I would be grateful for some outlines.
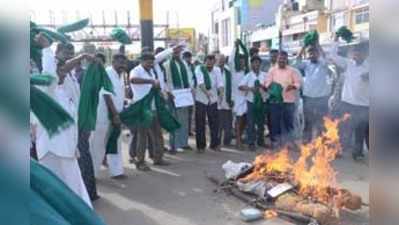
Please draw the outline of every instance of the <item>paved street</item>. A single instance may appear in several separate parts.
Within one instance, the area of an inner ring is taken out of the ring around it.
[[[95,208],[109,225],[234,225],[247,224],[239,220],[239,211],[247,206],[233,197],[222,192],[214,193],[215,186],[206,179],[204,173],[208,172],[220,176],[224,175],[220,166],[227,160],[251,162],[256,157],[254,153],[237,151],[232,149],[223,149],[223,152],[207,152],[201,155],[191,151],[173,156],[166,155],[166,159],[173,164],[167,167],[152,167],[152,172],[141,172],[136,170],[134,165],[128,164],[127,146],[124,142],[125,166],[129,179],[124,181],[113,181],[108,178],[108,174],[104,170],[98,182],[99,191],[102,198],[95,203]],[[350,157],[336,161],[335,165],[339,172],[338,177],[341,185],[359,194],[368,202],[369,180],[367,164],[353,163]],[[360,225],[367,224],[368,210],[365,209],[355,214],[344,215],[346,225]],[[271,221],[263,220],[252,224],[259,225],[284,225],[289,223],[279,219]]]

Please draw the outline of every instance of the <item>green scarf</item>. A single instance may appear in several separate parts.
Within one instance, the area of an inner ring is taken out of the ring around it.
[[[268,102],[271,103],[282,103],[283,101],[283,88],[280,83],[272,82],[268,89],[269,97]]]
[[[152,89],[144,98],[131,105],[119,114],[121,120],[123,124],[129,127],[134,126],[139,127],[143,127],[147,128],[151,126],[153,119],[157,116],[161,127],[169,132],[173,132],[181,127],[179,123],[174,117],[170,109],[167,105],[165,101],[161,96],[160,90],[156,89]],[[107,154],[117,154],[117,141],[119,137],[121,132],[120,128],[116,128],[111,126],[108,135],[106,146],[106,150]],[[156,110],[155,115],[151,108],[151,104],[154,99]]]
[[[208,70],[205,66],[201,65],[200,67],[202,74],[203,72],[205,86],[206,88],[206,90],[210,90],[212,88],[212,84],[210,76]]]
[[[32,76],[30,78],[30,84],[32,85],[47,86],[51,85],[51,84],[55,79],[55,77],[48,74],[32,74]]]
[[[89,24],[90,20],[87,18],[85,19],[84,19],[77,21],[73,23],[64,25],[58,28],[57,29],[58,32],[63,33],[69,33],[81,30],[83,29]]]
[[[32,111],[43,126],[47,131],[50,137],[73,124],[74,122],[73,118],[66,112],[62,106],[61,106],[49,96],[36,87],[30,84],[30,107]]]
[[[123,28],[117,27],[111,31],[111,37],[122,44],[131,44],[132,42],[129,36]]]
[[[41,225],[106,225],[95,212],[85,202],[68,187],[55,175],[49,170],[33,160],[30,160],[30,199],[29,203],[31,219],[30,224]]]
[[[255,82],[255,86],[256,90],[254,94],[253,112],[256,124],[260,124],[264,121],[265,117],[265,105],[260,91],[261,85],[258,79]]]
[[[230,107],[234,106],[233,105],[232,96],[232,77],[231,73],[228,69],[224,68],[223,69],[224,73],[226,82],[225,86],[226,100]]]
[[[348,43],[350,43],[353,39],[354,38],[353,35],[352,31],[345,26],[343,26],[339,28],[336,33],[337,36],[342,38],[343,39]]]
[[[317,31],[311,31],[307,33],[304,38],[304,43],[305,47],[309,46],[314,45],[319,41],[319,35]]]
[[[193,76],[192,78],[193,80],[194,88],[197,88],[198,83],[197,80],[195,72],[195,69],[193,64],[190,64],[190,68],[192,72]]]
[[[234,63],[235,69],[236,71],[240,71],[242,70],[240,67],[240,49],[241,49],[244,55],[245,59],[245,70],[244,68],[245,73],[248,73],[249,71],[249,54],[247,49],[244,44],[243,44],[241,40],[238,39],[238,43],[236,43],[235,59]]]
[[[178,89],[185,88],[189,88],[189,82],[186,68],[182,61],[180,60],[171,59],[170,62],[170,68],[172,76],[172,80],[174,88]],[[176,63],[178,63],[180,68],[180,73],[179,71]]]
[[[78,112],[78,127],[83,130],[90,131],[94,130],[96,125],[98,104],[99,102],[99,92],[103,87],[106,91],[113,92],[113,88],[112,83],[109,78],[105,69],[101,64],[97,63],[93,63],[89,65],[89,66],[83,78],[81,86],[81,93]]]

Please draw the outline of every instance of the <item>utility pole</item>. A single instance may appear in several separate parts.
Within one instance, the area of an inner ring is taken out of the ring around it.
[[[141,42],[142,48],[147,47],[151,49],[151,51],[153,50],[154,46],[154,40],[153,35],[154,37],[153,24],[153,0],[139,0],[140,10],[140,16],[141,36]]]

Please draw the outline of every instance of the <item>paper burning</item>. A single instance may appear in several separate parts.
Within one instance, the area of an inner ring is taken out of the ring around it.
[[[267,187],[280,185],[283,183],[289,183],[296,187],[294,191],[290,191],[274,199],[276,207],[286,210],[293,210],[313,217],[319,220],[331,220],[330,216],[338,219],[340,210],[344,208],[352,210],[360,209],[362,201],[360,197],[351,193],[347,190],[339,188],[336,179],[337,173],[333,168],[332,163],[341,152],[340,142],[338,132],[338,127],[341,122],[349,118],[347,114],[341,119],[334,120],[329,118],[324,118],[325,131],[318,137],[309,143],[300,146],[300,156],[295,161],[290,155],[288,149],[285,148],[276,153],[270,152],[257,156],[254,162],[252,171],[237,181],[241,184],[259,182],[266,183]],[[264,214],[270,215],[270,211]]]

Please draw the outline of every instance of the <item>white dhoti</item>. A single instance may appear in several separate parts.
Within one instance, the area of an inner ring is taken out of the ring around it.
[[[86,188],[83,181],[78,163],[76,158],[72,158],[60,157],[50,152],[48,152],[44,157],[39,160],[41,164],[50,170],[59,178],[73,191],[79,196],[92,208],[93,208]]]
[[[90,146],[90,150],[92,158],[95,175],[97,178],[101,167],[104,157],[106,153],[106,143],[108,136],[108,129],[109,129],[108,125],[101,125],[97,124],[96,129],[93,133],[91,140]],[[116,176],[124,174],[123,163],[121,148],[121,137],[118,140],[118,150],[117,154],[107,154],[106,156],[107,158],[108,168],[110,176]]]
[[[233,112],[235,116],[240,116],[244,115],[247,111],[247,104],[246,97],[244,95],[240,94],[235,96],[234,101]]]

